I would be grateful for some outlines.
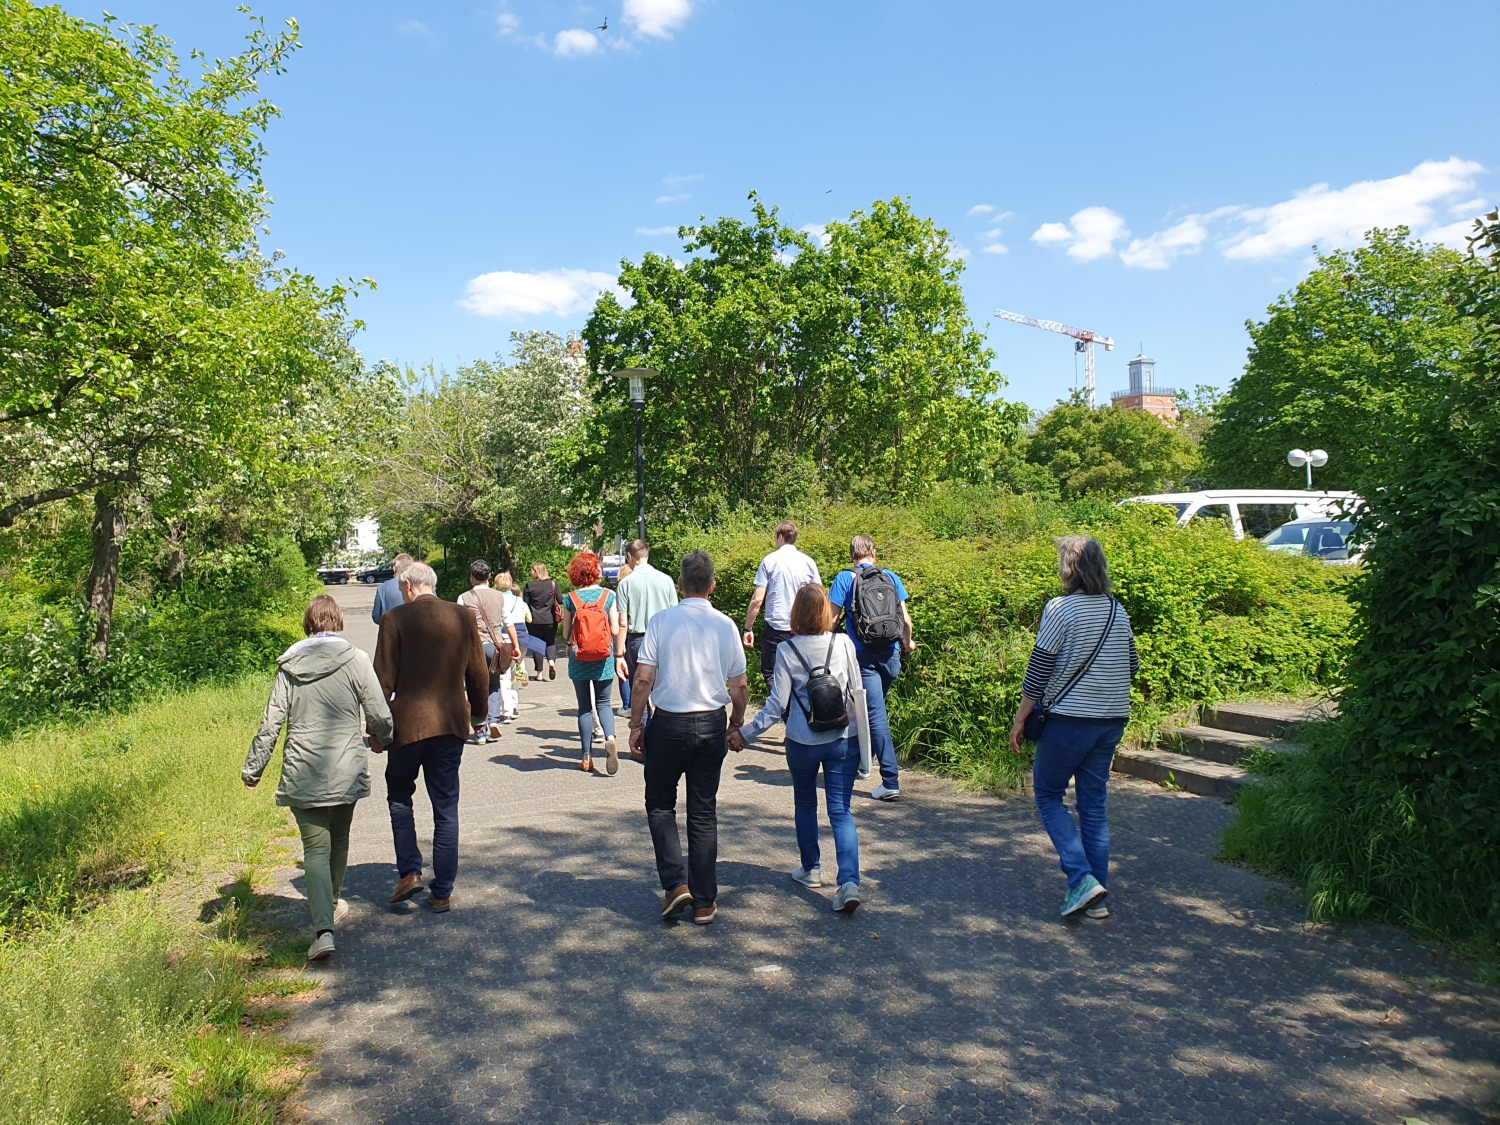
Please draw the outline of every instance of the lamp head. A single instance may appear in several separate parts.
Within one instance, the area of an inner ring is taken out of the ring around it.
[[[1329,457],[1328,453],[1321,449],[1314,449],[1307,455],[1310,462],[1313,467],[1321,467],[1327,464]]]
[[[631,404],[638,407],[643,405],[645,401],[645,380],[660,373],[654,369],[646,368],[632,368],[611,372],[609,377],[626,379],[628,383],[628,396]]]
[[[1287,463],[1293,467],[1302,467],[1308,464],[1311,459],[1311,455],[1307,451],[1300,449],[1292,449],[1287,455]]]

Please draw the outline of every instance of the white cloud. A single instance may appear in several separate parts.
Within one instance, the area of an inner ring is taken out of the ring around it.
[[[1198,250],[1207,239],[1208,233],[1201,216],[1192,215],[1171,227],[1143,239],[1136,239],[1120,252],[1121,259],[1127,267],[1143,269],[1166,269],[1179,254]]]
[[[657,227],[638,227],[634,229],[637,235],[649,237],[659,237],[669,235],[675,235],[679,228],[676,226],[661,226]]]
[[[1421,232],[1421,237],[1424,241],[1446,245],[1455,249],[1466,250],[1469,244],[1468,239],[1475,234],[1475,219],[1489,208],[1482,205],[1473,212],[1471,217]]]
[[[496,18],[496,22],[499,32],[502,36],[510,36],[515,34],[519,31],[521,24],[519,17],[509,12],[502,12]]]
[[[1382,180],[1366,180],[1338,189],[1320,183],[1295,193],[1291,199],[1268,206],[1242,208],[1238,215],[1243,227],[1231,235],[1222,253],[1231,259],[1263,260],[1306,249],[1314,243],[1325,249],[1356,245],[1370,228],[1406,225],[1419,233],[1434,226],[1437,208],[1450,206],[1475,192],[1475,177],[1485,169],[1477,163],[1452,157],[1447,160],[1422,162],[1413,171]]]
[[[396,26],[397,32],[404,35],[425,40],[434,43],[442,41],[443,36],[424,22],[417,19],[407,19]]]
[[[702,181],[705,177],[701,172],[696,174],[672,174],[662,177],[661,184],[670,189],[676,189],[694,183]]]
[[[616,289],[616,278],[608,273],[575,269],[558,269],[531,273],[499,271],[482,274],[468,281],[465,298],[457,303],[463,308],[483,317],[520,317],[544,315],[565,316],[589,307],[600,290]]]
[[[808,224],[800,228],[801,232],[807,234],[821,246],[826,248],[830,240],[826,224]]]
[[[950,240],[948,247],[948,252],[951,257],[966,261],[972,258],[972,251],[965,245],[959,242]]]
[[[967,212],[966,217],[973,218],[990,215],[994,213],[996,209],[994,205],[986,203],[973,205]]]
[[[692,198],[691,193],[679,193],[665,194],[657,196],[654,201],[657,205],[670,204],[684,202]]]
[[[638,35],[654,38],[671,38],[673,32],[686,23],[692,13],[692,0],[624,0],[623,15],[625,21]]]
[[[998,242],[991,242],[981,247],[981,252],[988,254],[999,255],[1007,254],[1010,250],[1005,244]]]
[[[594,54],[599,50],[599,39],[592,31],[574,28],[558,32],[553,42],[552,49],[555,54],[561,57],[579,57]]]
[[[1124,218],[1106,207],[1094,206],[1077,211],[1067,223],[1052,222],[1044,224],[1033,233],[1032,240],[1040,244],[1065,243],[1068,256],[1088,262],[1114,253],[1114,244],[1129,235]]]

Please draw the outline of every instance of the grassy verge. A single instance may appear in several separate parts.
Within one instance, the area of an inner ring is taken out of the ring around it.
[[[296,965],[300,949],[255,926],[254,866],[279,860],[289,824],[269,791],[244,792],[237,777],[247,738],[263,704],[265,683],[247,682],[235,687],[202,689],[82,726],[56,726],[0,745],[0,1083],[0,1125],[75,1122],[273,1122],[302,1076],[301,1054],[270,1034],[281,1018],[278,1001],[316,986],[282,966]]]

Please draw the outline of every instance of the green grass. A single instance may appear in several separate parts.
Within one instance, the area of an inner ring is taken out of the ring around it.
[[[272,779],[252,794],[239,785],[238,770],[268,688],[263,681],[203,689],[81,726],[58,725],[0,745],[0,1006],[0,1125],[76,1122],[273,1122],[301,1077],[301,1053],[273,1035],[284,1017],[276,1005],[317,985],[283,969],[299,963],[279,947],[297,943],[257,927],[253,865],[278,861],[289,820],[272,802]]]

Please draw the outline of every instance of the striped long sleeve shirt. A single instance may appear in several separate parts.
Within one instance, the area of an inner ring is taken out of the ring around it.
[[[1092,654],[1109,619],[1111,596],[1074,594],[1051,599],[1045,607],[1022,687],[1022,694],[1043,704],[1050,713],[1084,719],[1129,719],[1129,683],[1140,668],[1131,624],[1123,607],[1117,608],[1113,625],[1093,664],[1054,711],[1053,700]]]

